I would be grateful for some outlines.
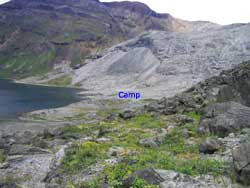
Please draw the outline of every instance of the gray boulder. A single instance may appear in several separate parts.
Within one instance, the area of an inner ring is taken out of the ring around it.
[[[208,154],[212,154],[219,150],[221,148],[222,144],[219,140],[215,139],[207,139],[207,140],[201,143],[199,147],[199,151],[202,153]]]
[[[168,133],[166,130],[164,131],[158,135],[150,138],[141,139],[139,142],[139,144],[145,147],[153,147],[151,148],[159,147],[164,141],[168,134]]]
[[[136,113],[136,112],[130,110],[126,110],[124,111],[119,113],[119,117],[125,120],[131,119],[131,118],[135,117]]]
[[[242,183],[248,185],[250,185],[250,143],[244,143],[237,148],[232,151],[233,159],[233,165],[237,176],[237,180]]]
[[[229,102],[225,103],[216,103],[209,106],[204,110],[204,114],[200,123],[199,131],[200,133],[209,132],[217,135],[221,137],[225,137],[231,133],[236,132],[242,129],[246,128],[250,128],[250,108],[247,107],[235,102]]]
[[[168,170],[156,170],[157,173],[163,178],[164,178],[164,181],[160,183],[160,188],[209,188],[209,186],[205,183],[195,179],[187,175],[181,174],[177,172]]]
[[[121,187],[126,188],[130,188],[133,184],[136,179],[142,179],[149,184],[154,185],[158,185],[165,180],[153,169],[149,168],[150,169],[146,169],[139,171],[138,171],[129,176],[125,181],[124,179],[123,186]]]

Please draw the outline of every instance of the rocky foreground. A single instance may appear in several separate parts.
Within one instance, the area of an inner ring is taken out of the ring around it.
[[[71,122],[71,125],[51,129],[47,128],[41,132],[32,132],[28,130],[21,132],[6,132],[1,134],[0,143],[0,187],[31,187],[38,188],[42,187],[53,188],[61,187],[102,188],[106,187],[125,188],[133,187],[138,188],[154,188],[158,187],[165,188],[219,188],[234,187],[241,188],[250,187],[250,100],[249,96],[250,88],[250,63],[246,62],[231,70],[225,71],[218,76],[202,82],[188,90],[171,98],[164,98],[160,100],[143,101],[132,105],[122,101],[99,101],[94,105],[85,103],[85,109],[75,106],[75,114],[72,109],[67,115],[65,109],[54,110],[53,113],[38,112],[27,115],[25,120],[29,118],[44,123],[49,120]]]

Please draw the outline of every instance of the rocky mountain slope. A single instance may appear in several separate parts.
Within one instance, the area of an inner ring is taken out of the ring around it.
[[[111,46],[120,42],[134,37],[144,31],[151,30],[178,31],[188,31],[192,29],[191,23],[179,20],[174,18],[168,14],[158,14],[142,3],[131,2],[115,3],[102,3],[97,0],[45,0],[41,1],[35,0],[13,0],[0,6],[0,77],[15,78],[23,78],[34,75],[42,75],[59,67],[76,67],[80,67],[84,62],[87,57],[103,49]]]
[[[204,27],[203,29],[185,33],[170,32],[164,31],[154,31],[146,32],[135,38],[115,46],[99,54],[97,59],[87,60],[88,64],[75,71],[73,78],[73,83],[95,91],[98,91],[107,95],[115,94],[119,90],[127,90],[140,91],[143,98],[158,98],[163,96],[168,97],[180,92],[205,79],[219,74],[223,70],[228,69],[239,63],[250,59],[250,24],[234,24],[236,25],[209,27]]]

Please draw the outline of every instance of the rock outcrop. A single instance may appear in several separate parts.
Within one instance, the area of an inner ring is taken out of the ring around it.
[[[227,187],[233,188],[231,187],[245,188],[239,184],[235,184],[225,177],[220,177],[224,180],[220,181],[217,181],[214,177],[207,175],[209,176],[204,176],[192,177],[184,174],[169,170],[153,169],[143,169],[145,170],[138,171],[132,174],[129,178],[124,181],[123,187],[125,188],[130,187],[135,179],[138,178],[145,180],[148,183],[152,185],[157,185],[161,187],[159,188],[223,188]]]
[[[237,148],[232,151],[233,155],[233,162],[236,174],[239,181],[244,184],[250,185],[250,143],[244,143],[246,144],[242,144]]]
[[[213,104],[207,107],[205,110],[204,114],[200,123],[200,127],[199,129],[200,133],[209,132],[215,134],[219,136],[227,136],[228,134],[242,130],[244,128],[250,128],[250,108],[249,108],[238,103],[232,102],[229,102],[225,103],[219,103]]]

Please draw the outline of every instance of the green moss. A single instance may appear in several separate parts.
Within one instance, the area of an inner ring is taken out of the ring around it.
[[[158,117],[158,119],[151,115],[152,114],[144,113],[146,114],[142,114],[133,118],[127,122],[128,125],[126,126],[131,127],[148,128],[150,129],[155,128],[162,128],[164,126],[164,122],[160,119]]]
[[[96,163],[99,160],[105,159],[106,157],[106,149],[107,149],[105,145],[99,144],[92,142],[85,142],[83,143],[77,143],[72,146],[69,151],[68,150],[64,159],[63,158],[62,167],[62,172],[70,173],[74,173],[79,171],[85,169],[91,165]]]
[[[0,64],[3,68],[0,71],[0,78],[8,78],[12,77],[21,78],[25,77],[29,75],[39,75],[47,72],[51,69],[50,64],[50,63],[54,57],[54,53],[52,50],[39,54],[33,54],[29,53],[21,55],[9,57],[0,56]]]
[[[112,114],[117,114],[118,113],[118,109],[114,108],[112,108],[110,109],[100,110],[96,112],[96,115],[100,117],[106,117]]]
[[[75,187],[79,187],[94,188],[100,188],[101,186],[101,179],[99,178],[95,179],[94,179],[90,181],[83,183],[83,187],[82,185],[78,185]]]
[[[3,150],[1,148],[0,151],[0,163],[2,163],[6,160],[6,156]]]
[[[186,115],[195,120],[198,121],[200,120],[201,116],[199,113],[195,112],[189,112],[187,113],[186,114]]]
[[[90,129],[93,127],[90,125],[86,125],[82,124],[84,125],[72,126],[68,126],[61,128],[61,131],[65,134],[69,133],[72,134],[82,134],[86,135],[84,134],[88,135],[92,133],[93,131],[93,129]]]
[[[160,186],[156,185],[152,185],[148,184],[145,180],[137,178],[137,180],[136,178],[132,185],[132,188],[160,188]]]
[[[27,176],[19,176],[7,175],[3,176],[5,177],[0,177],[0,182],[3,183],[3,182],[6,183],[19,183],[31,180],[32,177],[25,175]],[[17,187],[19,188],[19,186]]]
[[[71,85],[72,81],[72,80],[71,76],[67,75],[63,75],[65,76],[62,76],[58,78],[51,80],[45,84],[60,86],[67,86]]]

